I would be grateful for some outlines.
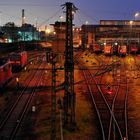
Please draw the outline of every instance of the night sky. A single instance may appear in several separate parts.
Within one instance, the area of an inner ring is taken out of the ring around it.
[[[42,28],[46,25],[47,25],[51,24],[60,19],[60,16],[65,16],[62,9],[61,5],[65,3],[67,1],[63,0],[22,0],[24,1],[18,0],[10,0],[12,1],[6,0],[0,0],[0,10],[1,14],[0,19],[0,25],[3,25],[8,22],[13,22],[20,27],[21,23],[21,18],[22,12],[21,14],[22,9],[26,9],[25,10],[26,23],[28,23],[36,25],[36,22],[38,27],[42,27]],[[140,0],[69,0],[69,2],[73,2],[75,6],[79,9],[75,15],[74,22],[75,25],[76,23],[76,26],[80,26],[86,22],[87,20],[89,24],[95,24],[99,23],[99,20],[108,19],[123,19],[130,20],[134,19],[134,13],[136,12],[140,12]],[[136,18],[139,20],[140,16]],[[66,20],[64,19],[66,18],[62,19],[61,20]]]

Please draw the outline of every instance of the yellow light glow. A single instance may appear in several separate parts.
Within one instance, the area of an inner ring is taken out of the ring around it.
[[[45,32],[49,34],[51,32],[50,29],[46,29],[46,31]]]
[[[131,26],[133,23],[133,21],[132,21],[129,22]]]

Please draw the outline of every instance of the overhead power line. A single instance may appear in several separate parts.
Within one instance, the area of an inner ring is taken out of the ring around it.
[[[56,16],[59,15],[60,17],[60,11],[62,11],[62,9],[60,9],[56,12],[50,17],[41,23],[39,26],[40,27],[44,24],[51,20],[52,19]]]
[[[79,17],[83,17],[83,16],[88,19],[92,20],[94,22],[98,22],[100,21],[96,18],[91,16],[84,11],[80,9],[79,8],[78,12],[81,16]],[[81,19],[81,21],[82,21],[82,20]]]

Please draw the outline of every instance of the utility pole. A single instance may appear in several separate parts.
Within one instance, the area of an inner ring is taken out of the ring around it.
[[[64,127],[74,129],[76,125],[75,114],[75,109],[76,99],[74,91],[74,69],[73,52],[73,22],[72,24],[73,18],[73,11],[74,13],[77,9],[72,3],[68,2],[61,6],[66,7],[66,38],[65,55],[65,62],[64,66],[65,70],[65,74],[64,93],[64,123]]]
[[[53,58],[51,62],[52,64],[52,90],[51,103],[51,107],[52,107],[51,111],[52,115],[51,120],[52,118],[51,123],[51,140],[55,140],[56,138],[56,66],[55,65],[56,63],[54,59]]]

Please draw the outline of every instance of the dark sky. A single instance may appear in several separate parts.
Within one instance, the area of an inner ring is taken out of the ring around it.
[[[1,11],[0,18],[0,25],[2,25],[6,23],[7,22],[13,22],[17,25],[21,26],[21,13],[22,9],[25,9],[25,12],[26,22],[32,24],[36,25],[36,21],[37,21],[37,25],[40,27],[51,24],[60,19],[59,17],[62,16],[64,17],[65,15],[63,12],[61,5],[65,3],[67,1],[63,0],[12,0],[0,0],[0,13]],[[75,15],[74,22],[77,26],[84,24],[87,20],[89,24],[95,24],[99,23],[99,20],[108,19],[123,19],[130,20],[134,19],[134,13],[136,12],[140,12],[140,0],[69,0],[69,2],[73,2],[75,6],[79,9]],[[140,20],[140,16],[136,18]]]

